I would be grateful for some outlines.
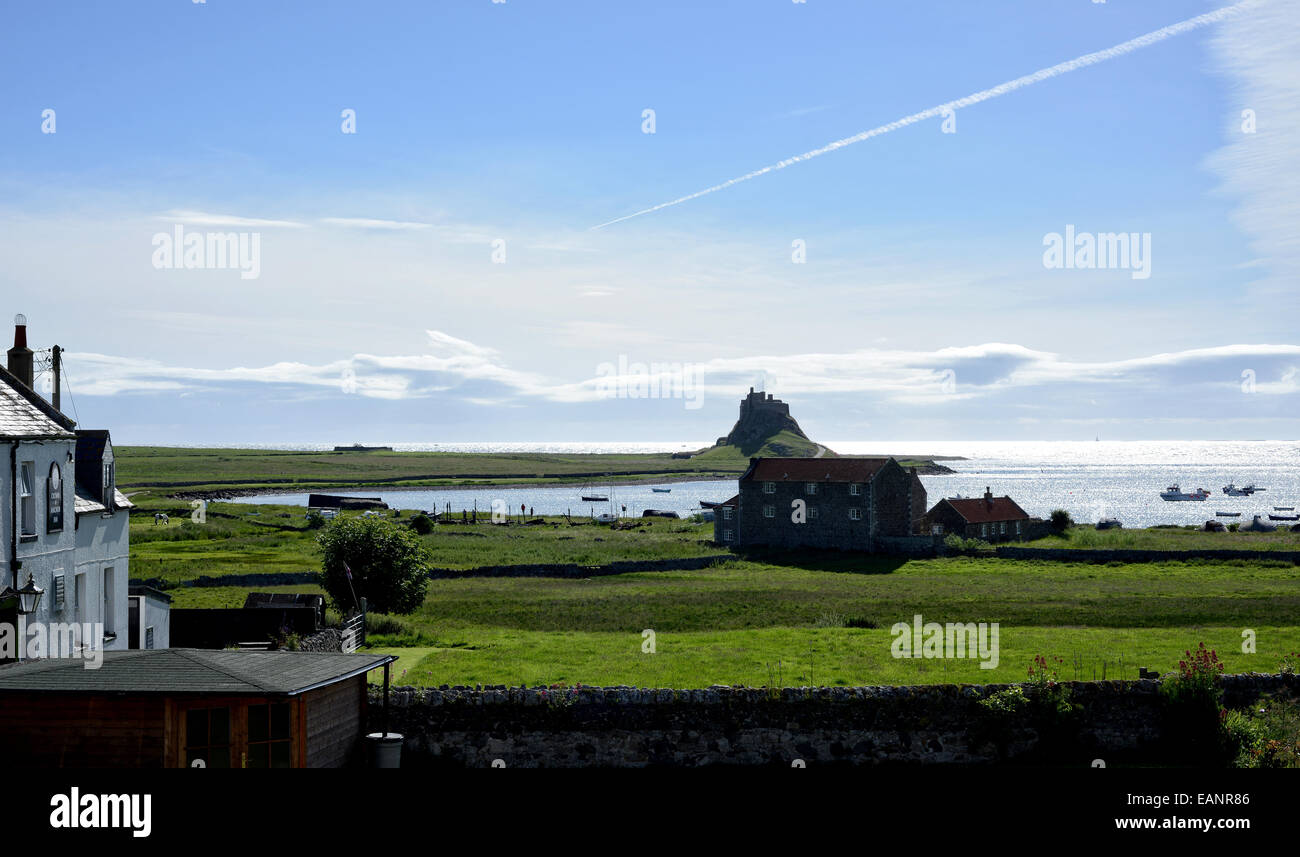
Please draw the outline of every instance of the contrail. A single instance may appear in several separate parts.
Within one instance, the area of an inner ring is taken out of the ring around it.
[[[1177,35],[1222,21],[1260,3],[1265,0],[1244,0],[1235,4],[1173,24],[1109,48],[1078,57],[947,103],[942,104],[778,162],[697,192],[599,224],[588,231],[596,230],[683,203],[859,142],[888,133],[915,123],[942,115],[947,111],[970,106],[1048,79],[1127,54]]]

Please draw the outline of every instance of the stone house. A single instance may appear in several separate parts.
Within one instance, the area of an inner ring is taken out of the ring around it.
[[[1044,525],[1041,519],[1031,518],[1010,496],[994,497],[987,487],[982,498],[943,498],[924,517],[922,524],[923,531],[936,536],[956,535],[991,542],[1022,540],[1040,537]]]
[[[738,495],[715,507],[715,542],[730,546],[761,545],[871,551],[884,550],[889,538],[902,539],[915,535],[925,508],[926,492],[914,469],[902,467],[894,458],[752,458],[746,472],[740,477]]]

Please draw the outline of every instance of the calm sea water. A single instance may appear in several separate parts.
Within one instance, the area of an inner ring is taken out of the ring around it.
[[[1093,521],[1114,516],[1131,528],[1161,524],[1198,524],[1215,517],[1215,511],[1241,511],[1245,523],[1255,514],[1268,515],[1274,506],[1300,506],[1300,441],[1018,442],[830,442],[826,445],[840,453],[960,456],[962,460],[945,461],[957,474],[922,477],[931,504],[942,497],[982,495],[986,485],[996,495],[1008,494],[1032,515],[1047,516],[1055,508],[1066,508],[1076,520]],[[391,506],[407,509],[473,509],[489,513],[494,500],[502,500],[513,514],[522,503],[540,514],[606,512],[611,503],[582,503],[579,485],[508,489],[488,487],[446,489],[337,491],[331,493],[381,497]],[[610,494],[613,504],[638,517],[647,508],[672,510],[684,515],[699,508],[699,500],[721,501],[736,493],[735,480],[659,483],[671,493],[653,493],[650,485],[601,487],[597,492]],[[706,442],[587,443],[389,444],[397,449],[473,452],[651,452],[701,448]],[[1173,482],[1187,491],[1204,486],[1214,494],[1204,502],[1165,502],[1158,493]],[[240,502],[306,505],[307,494],[279,494],[240,498]],[[1251,497],[1228,497],[1221,491],[1230,481],[1240,486],[1250,483],[1268,489]],[[302,445],[302,449],[331,448]]]

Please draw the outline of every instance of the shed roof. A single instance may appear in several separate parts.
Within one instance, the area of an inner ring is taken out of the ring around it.
[[[0,667],[0,694],[41,692],[60,693],[113,693],[163,695],[209,694],[214,695],[291,696],[353,677],[397,659],[391,655],[306,652],[179,649],[105,651],[100,668],[88,670],[84,660],[71,658],[50,658],[23,662]]]
[[[755,458],[741,480],[758,481],[830,482],[861,483],[869,482],[893,458],[880,458]]]

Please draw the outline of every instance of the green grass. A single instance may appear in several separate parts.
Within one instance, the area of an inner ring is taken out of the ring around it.
[[[699,458],[674,460],[669,453],[639,454],[510,454],[410,452],[321,452],[143,447],[115,447],[118,486],[125,491],[143,488],[194,493],[227,490],[271,490],[288,491],[371,486],[411,487],[468,484],[526,484],[540,482],[583,482],[610,479],[625,481],[737,476],[749,463],[738,456],[706,461]]]
[[[657,629],[655,654],[643,653],[641,633],[553,632],[480,629],[455,634],[455,647],[381,648],[377,651],[399,655],[392,681],[423,686],[493,684],[516,686],[568,684],[695,688],[717,684],[759,686],[854,686],[947,683],[1001,683],[1023,681],[1034,655],[1058,655],[1066,661],[1059,674],[1065,680],[1136,678],[1138,666],[1165,671],[1175,669],[1182,652],[1202,641],[1217,649],[1229,672],[1275,671],[1282,655],[1300,643],[1300,628],[1259,627],[1258,654],[1240,654],[1240,629],[1231,626],[1176,629],[1117,628],[1103,629],[1008,627],[1000,628],[1000,659],[996,669],[981,669],[979,659],[894,659],[891,654],[892,637],[888,629],[780,628],[743,631],[671,632]]]
[[[315,540],[317,531],[308,529],[303,508],[264,504],[208,503],[206,524],[192,522],[188,503],[149,496],[132,498],[138,506],[131,518],[131,577],[177,582],[199,577],[249,573],[316,571],[321,567]],[[665,519],[636,519],[634,529],[614,530],[585,521],[572,526],[562,518],[545,518],[545,525],[440,525],[423,540],[430,550],[433,567],[460,570],[490,565],[563,564],[599,565],[619,561],[710,556],[725,552],[711,543],[712,525]],[[172,516],[168,525],[154,524],[154,512],[163,510]],[[408,521],[408,515],[393,520]]]
[[[1194,527],[1098,530],[1090,526],[1083,525],[1070,528],[1064,536],[1050,536],[1027,543],[1022,546],[1038,548],[1109,549],[1181,550],[1225,549],[1271,551],[1300,551],[1300,532],[1292,532],[1284,526],[1271,533],[1243,532],[1205,532]],[[1238,519],[1220,519],[1226,524]],[[1207,515],[1207,520],[1214,514],[1212,509]]]
[[[400,653],[407,681],[426,684],[615,683],[686,687],[723,683],[844,684],[1007,681],[1020,678],[1034,655],[1060,656],[1068,664],[1063,678],[1136,677],[1137,667],[1169,669],[1184,650],[1203,640],[1218,649],[1231,670],[1273,670],[1283,652],[1300,650],[1300,566],[1266,555],[1247,560],[1098,564],[968,557],[909,560],[838,553],[752,551],[698,571],[642,572],[588,578],[456,577],[431,581],[423,607],[373,635],[374,644]],[[319,569],[320,558],[301,508],[211,502],[206,524],[190,522],[188,503],[142,492],[132,522],[132,578],[159,577],[175,582],[203,575]],[[657,559],[717,555],[709,525],[656,519],[630,531],[550,519],[545,526],[442,525],[425,538],[435,565],[448,568],[543,563],[598,565],[625,559]],[[998,670],[982,670],[971,660],[895,660],[889,656],[889,627],[918,613],[928,622],[1000,622],[1002,655]],[[170,588],[175,607],[238,607],[250,589],[243,587]],[[1097,536],[1131,535],[1165,547],[1194,533],[1159,530]],[[1246,627],[1258,632],[1258,656],[1240,655],[1240,633]],[[657,654],[640,652],[644,629],[656,631]],[[314,584],[258,588],[315,593]],[[151,523],[156,509],[174,515],[166,527]],[[1093,537],[1094,530],[1072,530],[1071,543]]]
[[[238,608],[243,607],[246,597],[255,588],[243,587],[181,587],[168,590],[167,594],[174,600],[171,605],[173,609],[214,608]],[[305,593],[322,594],[320,587],[312,584],[269,586],[256,587],[254,591],[276,593]]]

